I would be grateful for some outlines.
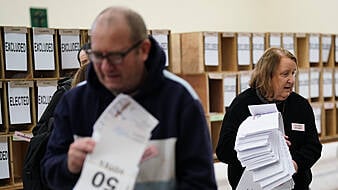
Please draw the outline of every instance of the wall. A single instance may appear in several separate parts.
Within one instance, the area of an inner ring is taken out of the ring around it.
[[[338,15],[338,1],[334,0],[230,0],[169,0],[165,1],[155,0],[70,0],[1,0],[0,15],[0,26],[10,25],[17,26],[30,26],[30,21],[29,8],[47,8],[48,16],[48,24],[50,28],[76,28],[85,29],[89,28],[96,15],[104,8],[111,5],[123,5],[128,6],[140,12],[144,17],[149,29],[169,29],[173,32],[209,31],[250,32],[305,32],[338,34],[338,25],[334,23]]]

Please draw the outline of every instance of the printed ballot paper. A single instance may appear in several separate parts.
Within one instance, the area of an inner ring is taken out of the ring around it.
[[[105,109],[94,125],[93,137],[96,142],[96,145],[93,153],[87,155],[80,177],[74,189],[107,189],[126,190],[133,189],[138,172],[138,166],[151,135],[151,131],[158,123],[157,119],[152,116],[148,112],[129,96],[121,94]]]
[[[289,152],[288,147],[284,138],[284,128],[281,114],[279,113],[275,104],[266,104],[262,105],[253,105],[248,107],[252,116],[243,121],[238,130],[235,145],[235,149],[237,152],[237,156],[245,170],[239,183],[237,189],[263,190],[278,189],[292,189],[294,184],[292,178],[293,173],[295,172],[293,165],[291,156]]]

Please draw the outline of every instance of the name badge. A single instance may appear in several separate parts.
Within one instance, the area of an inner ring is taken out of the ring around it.
[[[297,131],[305,131],[305,124],[293,123],[292,124],[292,130]]]

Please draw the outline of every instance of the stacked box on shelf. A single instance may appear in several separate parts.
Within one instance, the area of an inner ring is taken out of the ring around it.
[[[320,55],[322,64],[320,64],[324,67],[326,67],[333,68],[335,64],[334,59],[334,45],[333,40],[334,42],[334,36],[330,34],[320,34]]]
[[[182,73],[192,74],[193,73],[202,73],[206,71],[212,71],[214,72],[221,71],[221,64],[222,62],[220,53],[221,52],[221,33],[215,32],[193,32],[191,33],[182,33],[180,37],[181,37],[181,69]]]
[[[327,101],[331,102],[335,101],[334,90],[334,79],[333,81],[334,74],[334,70],[333,68],[325,67],[323,69],[322,67],[321,84],[320,82],[321,90],[320,88],[323,101]]]
[[[324,127],[325,125],[325,134],[322,139],[324,141],[328,141],[333,138],[336,138],[337,136],[337,132],[336,127],[337,129],[336,112],[336,106],[334,102],[325,102],[323,103],[325,118],[324,123],[325,121]]]
[[[31,49],[30,51],[31,43],[30,32],[29,28],[23,27],[12,27],[9,26],[1,28],[2,32],[2,42],[0,52],[2,52],[2,57],[3,67],[2,74],[5,79],[31,79],[33,70],[31,60]]]
[[[7,100],[8,104],[6,108],[8,111],[8,121],[9,129],[8,127],[9,132],[20,131],[24,131],[29,132],[34,125],[35,125],[36,121],[35,112],[36,114],[35,108],[34,87],[33,89],[34,84],[33,80],[17,80],[13,81],[7,81],[3,83],[6,85],[6,92]]]
[[[197,94],[200,100],[203,107],[205,113],[210,113],[209,96],[208,74],[206,73],[200,73],[198,74],[178,74],[178,76],[182,78],[188,82],[195,91]]]
[[[256,65],[258,61],[263,54],[266,48],[266,46],[265,33],[253,33],[252,36],[252,64],[255,65]]]
[[[249,84],[251,78],[252,72],[252,70],[248,70],[250,71],[239,71],[238,74],[238,90],[237,88],[238,94],[241,93],[250,87]]]
[[[282,39],[281,33],[275,32],[269,32],[271,33],[266,33],[265,38],[266,36],[266,49],[270,47],[278,47],[276,48],[282,47],[281,41]]]
[[[32,55],[33,69],[33,75],[34,79],[45,78],[59,78],[59,66],[57,56],[57,44],[56,29],[44,28],[32,28],[32,49],[33,57]]]
[[[309,68],[299,68],[295,83],[295,91],[302,96],[307,99],[310,100],[310,77]],[[316,83],[319,84],[319,83],[320,82]],[[319,90],[318,91],[319,93]]]
[[[320,53],[320,34],[316,33],[309,33],[311,34],[307,34],[309,41],[308,39],[309,44],[309,48],[308,50],[309,54],[309,58],[310,66],[313,67],[322,67]]]
[[[310,73],[310,97],[311,102],[319,102],[320,100],[320,84],[321,80],[320,80],[322,72],[322,69],[318,67],[311,67],[309,71]]]
[[[237,68],[235,71],[247,70],[251,70],[253,68],[252,61],[252,53],[251,49],[252,43],[252,34],[250,33],[236,33],[236,41],[235,45],[236,53],[235,51],[236,59]]]
[[[59,63],[59,69],[60,67],[59,76],[62,77],[69,77],[73,75],[73,74],[79,67],[80,66],[78,62],[77,57],[78,52],[81,47],[81,39],[80,30],[78,29],[58,29],[57,31],[58,33],[57,38],[58,36],[57,51],[58,56],[57,59],[57,63]]]
[[[304,33],[296,33],[295,36],[295,51],[298,62],[298,67],[301,68],[308,68],[310,67],[309,58],[309,40],[308,36]]]
[[[281,36],[282,41],[281,44],[284,49],[286,49],[292,53],[292,54],[297,55],[295,44],[296,39],[295,38],[295,34],[293,33],[282,33],[282,38]]]

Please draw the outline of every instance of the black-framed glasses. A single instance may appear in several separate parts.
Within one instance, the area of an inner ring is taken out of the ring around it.
[[[87,50],[87,53],[91,61],[95,64],[97,64],[102,63],[102,62],[105,58],[107,59],[109,63],[117,64],[121,64],[123,61],[124,57],[128,55],[131,51],[139,46],[144,40],[139,40],[128,49],[126,51],[122,52],[109,52],[105,54],[104,54],[101,52],[89,50]]]

